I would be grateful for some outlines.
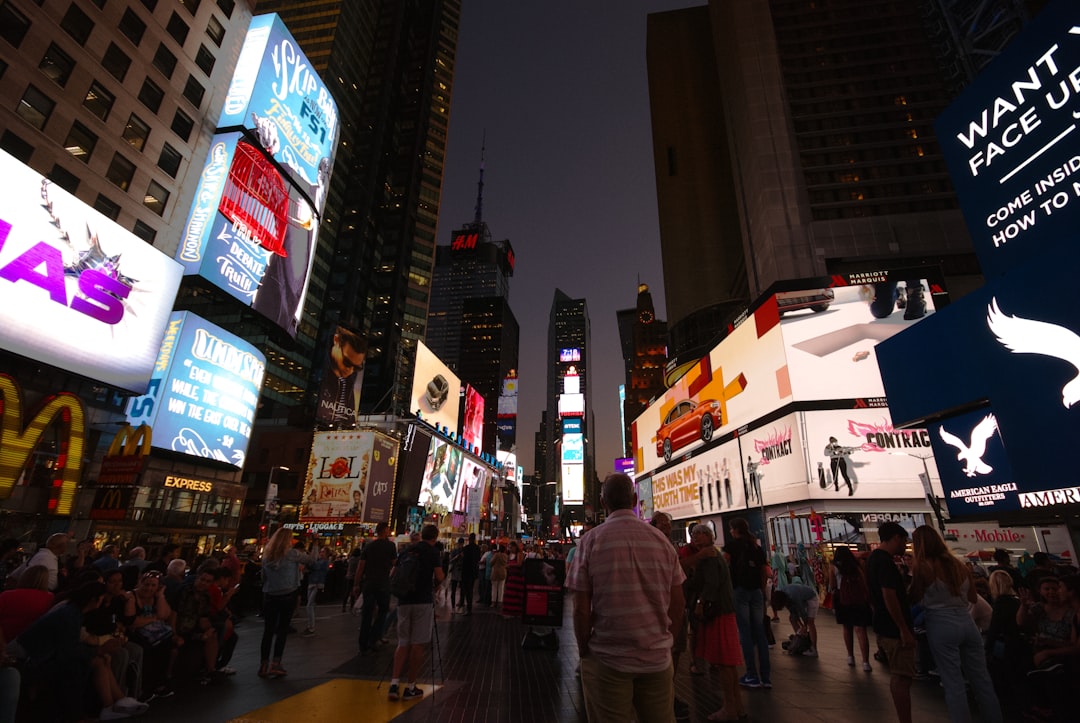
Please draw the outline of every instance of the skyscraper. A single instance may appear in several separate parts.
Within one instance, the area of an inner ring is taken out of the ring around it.
[[[672,357],[683,360],[699,357],[733,311],[779,280],[875,268],[897,268],[928,264],[942,267],[955,292],[978,284],[978,269],[931,125],[951,97],[924,26],[923,5],[836,0],[825,4],[772,0],[730,3],[712,0],[708,6],[649,15],[647,49],[657,187]]]
[[[427,321],[461,0],[383,0],[368,3],[322,0],[300,4],[283,0],[266,0],[258,9],[279,13],[338,100],[342,122],[341,147],[327,205],[330,229],[315,268],[311,297],[324,290],[316,335],[320,345],[327,344],[339,323],[366,332],[370,344],[365,363],[361,410],[368,413],[407,412],[416,341],[424,338]],[[315,366],[314,382],[323,371]]]
[[[574,299],[556,288],[549,317],[547,357],[545,363],[547,380],[547,439],[551,440],[547,447],[545,468],[549,474],[562,474],[567,451],[563,449],[566,434],[582,434],[581,468],[584,505],[595,505],[597,501],[595,462],[592,442],[587,441],[594,426],[589,381],[589,354],[591,343],[591,326],[585,299]],[[584,520],[584,511],[574,505],[562,508],[564,519]],[[559,490],[565,501],[567,481],[563,480]]]
[[[632,456],[629,436],[632,423],[647,407],[650,401],[665,391],[664,374],[667,357],[667,323],[656,318],[652,296],[647,284],[639,283],[635,308],[617,311],[617,316],[625,373],[625,400],[623,404],[623,456]]]

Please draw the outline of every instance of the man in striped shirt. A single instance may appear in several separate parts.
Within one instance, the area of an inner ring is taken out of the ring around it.
[[[608,514],[605,522],[581,538],[567,585],[574,593],[574,627],[581,660],[581,675],[588,719],[593,722],[629,720],[634,713],[637,720],[661,723],[673,720],[673,674],[671,652],[673,634],[682,623],[684,600],[682,584],[685,578],[672,545],[659,530],[638,519],[633,509],[637,499],[631,479],[625,474],[609,475],[602,485],[601,501]]]

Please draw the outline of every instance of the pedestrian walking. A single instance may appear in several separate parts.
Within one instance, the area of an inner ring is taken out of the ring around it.
[[[315,562],[315,557],[293,547],[292,532],[283,527],[275,532],[264,549],[262,569],[263,581],[263,612],[264,628],[261,644],[261,659],[258,675],[265,678],[278,678],[288,675],[281,662],[292,616],[298,601],[302,565],[312,566]]]

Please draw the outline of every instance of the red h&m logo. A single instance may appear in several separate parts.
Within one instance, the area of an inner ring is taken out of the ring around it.
[[[475,249],[478,241],[478,233],[462,233],[454,236],[451,245],[451,249],[454,250]]]

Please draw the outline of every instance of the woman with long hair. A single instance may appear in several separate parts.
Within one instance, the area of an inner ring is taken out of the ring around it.
[[[280,678],[287,674],[281,663],[291,619],[296,606],[301,579],[301,565],[313,565],[319,553],[310,555],[299,549],[294,548],[291,531],[281,526],[267,542],[262,558],[264,631],[261,642],[261,659],[258,675],[265,678]],[[273,651],[273,658],[271,662],[271,647]]]
[[[992,600],[992,611],[990,624],[985,636],[989,671],[1004,712],[1014,719],[1020,713],[1017,683],[1023,675],[1025,649],[1020,629],[1016,619],[1021,603],[1014,587],[1013,577],[1006,570],[1000,569],[991,573],[988,582]]]
[[[836,623],[843,626],[843,638],[847,653],[847,664],[853,668],[856,664],[854,653],[854,640],[858,641],[863,671],[871,672],[872,668],[869,662],[869,643],[866,630],[872,623],[872,611],[870,605],[870,595],[864,570],[861,564],[848,547],[841,546],[836,548],[829,570],[828,590],[832,591]]]
[[[913,604],[921,601],[925,611],[925,625],[928,642],[939,672],[951,721],[955,723],[969,723],[971,717],[965,683],[966,677],[985,721],[992,723],[1002,723],[1002,712],[987,669],[983,639],[968,609],[969,603],[974,603],[977,594],[968,567],[949,550],[939,532],[932,527],[924,525],[915,529],[912,535],[914,554],[910,600]]]

